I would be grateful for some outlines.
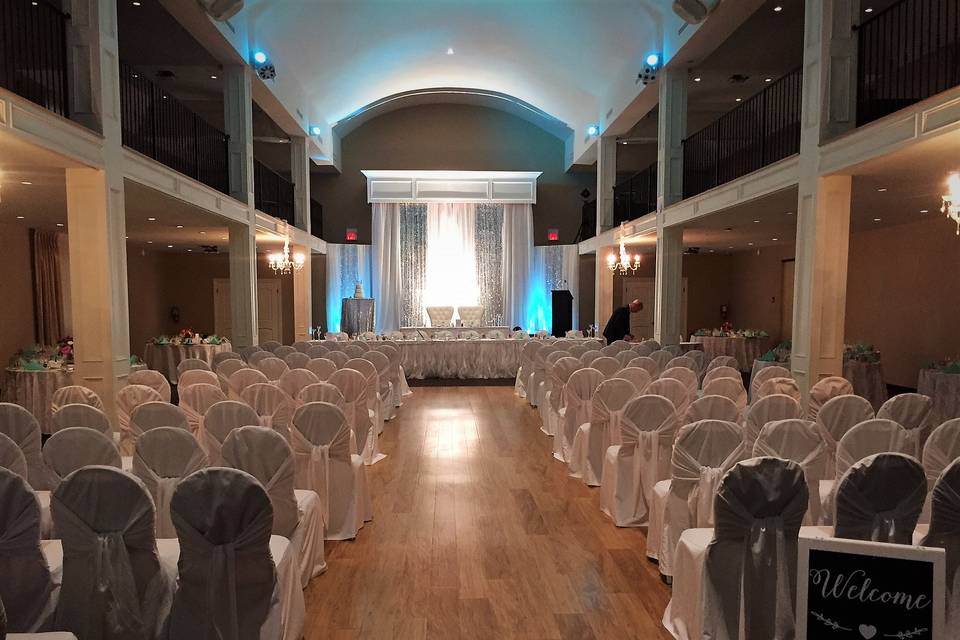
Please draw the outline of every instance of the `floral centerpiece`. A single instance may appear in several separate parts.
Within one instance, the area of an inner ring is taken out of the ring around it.
[[[875,349],[873,345],[865,343],[856,343],[851,345],[844,345],[844,360],[856,361],[866,363],[878,363],[880,360],[880,352]]]
[[[944,373],[953,374],[960,374],[960,358],[946,358],[941,360],[927,363],[924,367],[926,369],[930,369]]]
[[[764,362],[789,363],[791,355],[792,345],[791,341],[784,341],[761,356],[759,360]]]
[[[43,346],[38,344],[18,350],[10,360],[10,367],[29,371],[56,370],[62,369],[73,365],[73,338],[69,336],[60,340],[56,346]]]
[[[755,329],[735,329],[730,322],[725,322],[718,328],[711,329],[705,328],[698,329],[694,332],[694,336],[707,337],[734,337],[751,339],[752,338],[765,338],[770,336],[766,331]]]
[[[213,334],[203,334],[188,328],[184,328],[172,337],[162,335],[153,339],[153,343],[157,345],[172,345],[176,346],[183,345],[187,346],[192,345],[204,345],[202,344],[217,345],[222,344],[227,338]]]

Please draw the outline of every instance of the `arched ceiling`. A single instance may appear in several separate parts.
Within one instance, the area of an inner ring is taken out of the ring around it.
[[[615,78],[630,64],[662,42],[663,22],[674,23],[669,0],[325,0],[248,0],[238,19],[244,20],[251,49],[262,48],[270,54],[280,74],[293,74],[303,87],[310,110],[331,126],[390,96],[438,88],[478,89],[505,96],[512,96],[574,128],[601,117],[601,104]]]

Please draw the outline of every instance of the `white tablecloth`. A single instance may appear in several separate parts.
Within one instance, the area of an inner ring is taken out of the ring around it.
[[[478,339],[476,340],[448,340],[398,341],[405,375],[409,379],[443,378],[452,379],[499,379],[515,378],[519,367],[521,351],[529,340],[499,339]]]
[[[960,374],[952,374],[932,369],[920,369],[918,383],[918,392],[933,398],[933,407],[930,420],[933,425],[939,425],[948,420],[960,417]]]
[[[3,401],[15,403],[27,409],[39,421],[42,433],[50,433],[52,424],[51,411],[52,397],[56,390],[74,384],[73,373],[73,367],[61,369],[30,370],[15,368],[7,368],[5,388],[3,396]],[[131,371],[145,368],[145,365],[131,365]]]
[[[876,412],[888,398],[888,393],[883,377],[881,362],[862,362],[854,360],[845,360],[843,367],[843,377],[850,381],[853,386],[855,394],[865,398],[870,402]]]
[[[751,371],[752,363],[772,348],[772,344],[770,338],[715,337],[711,336],[691,336],[690,342],[700,343],[705,354],[705,363],[709,364],[715,357],[724,355],[736,358],[741,370],[745,372]]]
[[[148,367],[164,374],[172,384],[176,384],[178,379],[177,366],[183,360],[193,358],[203,360],[212,366],[214,354],[233,350],[230,341],[224,341],[218,345],[211,344],[189,345],[159,345],[152,343],[146,343],[144,358]]]

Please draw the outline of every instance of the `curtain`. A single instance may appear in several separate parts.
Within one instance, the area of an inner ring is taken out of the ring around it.
[[[545,245],[534,247],[533,252],[534,256],[530,279],[529,304],[529,323],[525,328],[532,333],[538,330],[552,330],[552,290],[569,290],[573,297],[573,327],[578,328],[579,250],[577,245]]]
[[[370,294],[375,300],[375,327],[378,332],[387,332],[399,329],[401,325],[401,263],[400,259],[401,241],[400,228],[401,220],[399,204],[376,203],[372,204],[372,230],[371,263],[376,266],[371,275]]]
[[[56,345],[63,336],[63,320],[60,257],[57,233],[33,229],[32,243],[34,299],[37,341],[43,345]]]
[[[477,305],[479,297],[476,274],[476,221],[477,207],[475,203],[454,203],[441,202],[427,204],[427,217],[426,269],[424,299],[424,306],[452,306]]]
[[[370,245],[365,245],[327,243],[327,319],[329,331],[339,332],[343,298],[353,297],[356,284],[360,282],[364,289],[364,295],[369,296],[371,277]]]
[[[503,228],[504,212],[503,205],[485,203],[477,205],[476,226],[476,277],[479,303],[484,309],[483,324],[491,326],[500,326],[504,323],[503,304]]]
[[[400,250],[401,304],[401,327],[421,327],[426,325],[423,299],[426,270],[426,214],[427,208],[425,204],[402,204],[400,210]]]
[[[503,208],[502,243],[503,251],[502,286],[503,314],[504,322],[512,327],[519,326],[529,331],[533,323],[533,318],[530,311],[533,307],[529,303],[531,269],[532,269],[533,229],[532,204],[505,204]]]

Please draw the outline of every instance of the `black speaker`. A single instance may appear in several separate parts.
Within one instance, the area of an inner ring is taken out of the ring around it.
[[[565,336],[567,331],[572,330],[573,302],[573,297],[570,291],[566,290],[552,290],[552,335],[559,338]]]

